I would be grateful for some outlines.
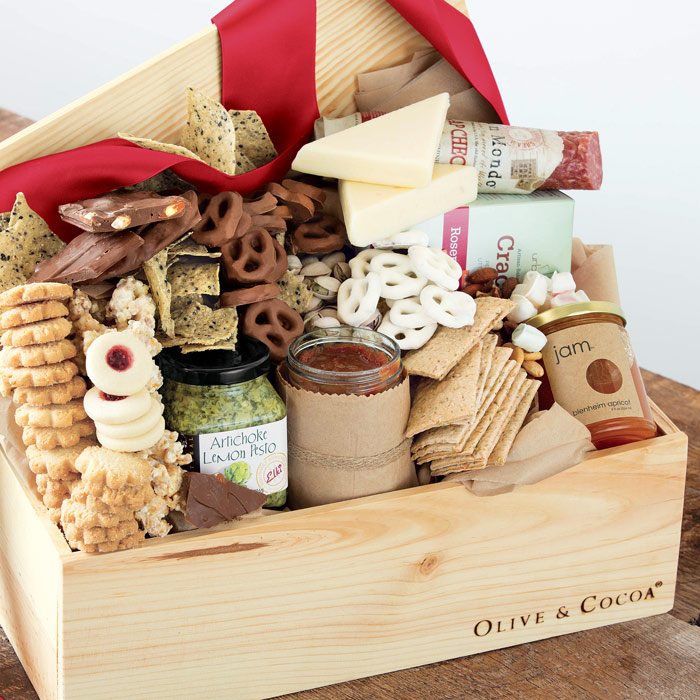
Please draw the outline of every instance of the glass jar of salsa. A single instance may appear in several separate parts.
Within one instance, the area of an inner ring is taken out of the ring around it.
[[[656,435],[656,427],[626,327],[626,322],[622,308],[609,302],[586,302],[570,304],[547,310],[526,322],[540,330],[547,336],[547,345],[542,349],[545,378],[540,396],[542,408],[548,408],[554,400],[586,425],[596,448],[600,449],[647,439]]]
[[[292,385],[305,390],[329,394],[373,395],[396,386],[403,379],[403,369],[400,350],[395,341],[385,335],[369,329],[342,327],[340,328],[318,329],[301,336],[290,343],[287,357],[288,379]]]

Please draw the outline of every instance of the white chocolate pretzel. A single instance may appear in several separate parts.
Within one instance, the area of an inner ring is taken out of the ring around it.
[[[408,248],[408,256],[416,274],[441,287],[453,291],[459,288],[462,275],[462,271],[459,265],[446,253],[439,249],[416,245]]]
[[[388,313],[377,330],[395,340],[401,350],[419,349],[428,342],[438,328],[436,322],[419,329],[411,329],[401,328],[391,323]]]
[[[435,285],[428,285],[421,291],[420,298],[421,305],[426,314],[436,322],[444,326],[452,328],[461,328],[465,326],[473,325],[476,306],[474,299],[469,295],[463,292],[445,290]]]
[[[382,289],[381,281],[379,275],[374,272],[369,272],[365,278],[351,278],[344,281],[340,286],[337,297],[338,317],[342,322],[352,326],[359,326],[367,322],[377,309]]]
[[[370,270],[378,274],[382,284],[381,296],[387,299],[403,299],[418,295],[421,290],[427,284],[427,280],[417,275],[408,256],[392,252],[380,252],[380,254],[373,257],[370,263]]]

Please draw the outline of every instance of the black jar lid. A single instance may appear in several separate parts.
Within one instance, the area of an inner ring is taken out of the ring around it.
[[[260,341],[245,335],[239,335],[236,350],[209,350],[184,354],[176,347],[164,349],[155,358],[164,377],[180,383],[200,386],[227,385],[245,382],[267,374],[270,368],[270,352],[268,347]]]

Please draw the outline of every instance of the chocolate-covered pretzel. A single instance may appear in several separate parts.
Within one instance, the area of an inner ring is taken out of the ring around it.
[[[275,361],[280,361],[286,358],[288,347],[292,340],[304,332],[304,325],[302,316],[278,298],[252,304],[246,309],[242,324],[243,333],[264,342],[270,349],[271,358]]]
[[[220,305],[223,307],[232,307],[246,305],[275,298],[279,295],[281,290],[277,284],[273,283],[264,283],[251,287],[238,289],[226,292],[220,295]]]
[[[252,216],[269,213],[273,211],[278,204],[277,199],[271,192],[266,192],[258,198],[253,200],[244,201],[243,206],[243,210]]]
[[[340,220],[325,213],[322,217],[313,219],[298,226],[291,236],[291,244],[294,253],[300,252],[305,253],[327,253],[341,249],[346,242],[346,228]]]
[[[193,229],[192,239],[197,243],[210,246],[220,247],[235,236],[237,227],[243,212],[243,201],[241,195],[236,192],[222,192],[215,195],[203,194],[199,195],[199,206],[202,217],[200,221]]]
[[[278,281],[285,273],[287,266],[287,260],[284,248],[263,228],[252,228],[243,236],[228,242],[221,247],[222,256],[221,261],[224,278],[229,282],[236,282],[244,284],[270,283]]]
[[[287,206],[292,215],[292,219],[297,223],[302,223],[308,220],[314,216],[316,210],[316,206],[311,198],[304,194],[291,192],[287,189],[278,183],[267,183],[266,190],[274,195],[283,205]]]
[[[269,214],[265,214],[261,215],[256,215],[252,217],[252,226],[265,228],[268,232],[272,233],[285,232],[287,229],[287,224],[284,218]]]
[[[282,180],[282,186],[293,193],[305,195],[315,202],[320,208],[324,204],[327,195],[325,191],[317,187],[300,181],[287,178],[287,179]]]

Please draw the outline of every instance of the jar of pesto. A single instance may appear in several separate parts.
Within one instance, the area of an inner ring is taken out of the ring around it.
[[[266,345],[256,339],[240,335],[236,351],[212,350],[184,354],[177,348],[165,349],[156,357],[164,378],[162,393],[166,427],[179,433],[187,451],[194,458],[190,469],[208,474],[221,473],[231,481],[268,495],[267,507],[280,507],[285,504],[288,480],[286,411],[284,403],[266,377],[270,367],[270,353]]]

